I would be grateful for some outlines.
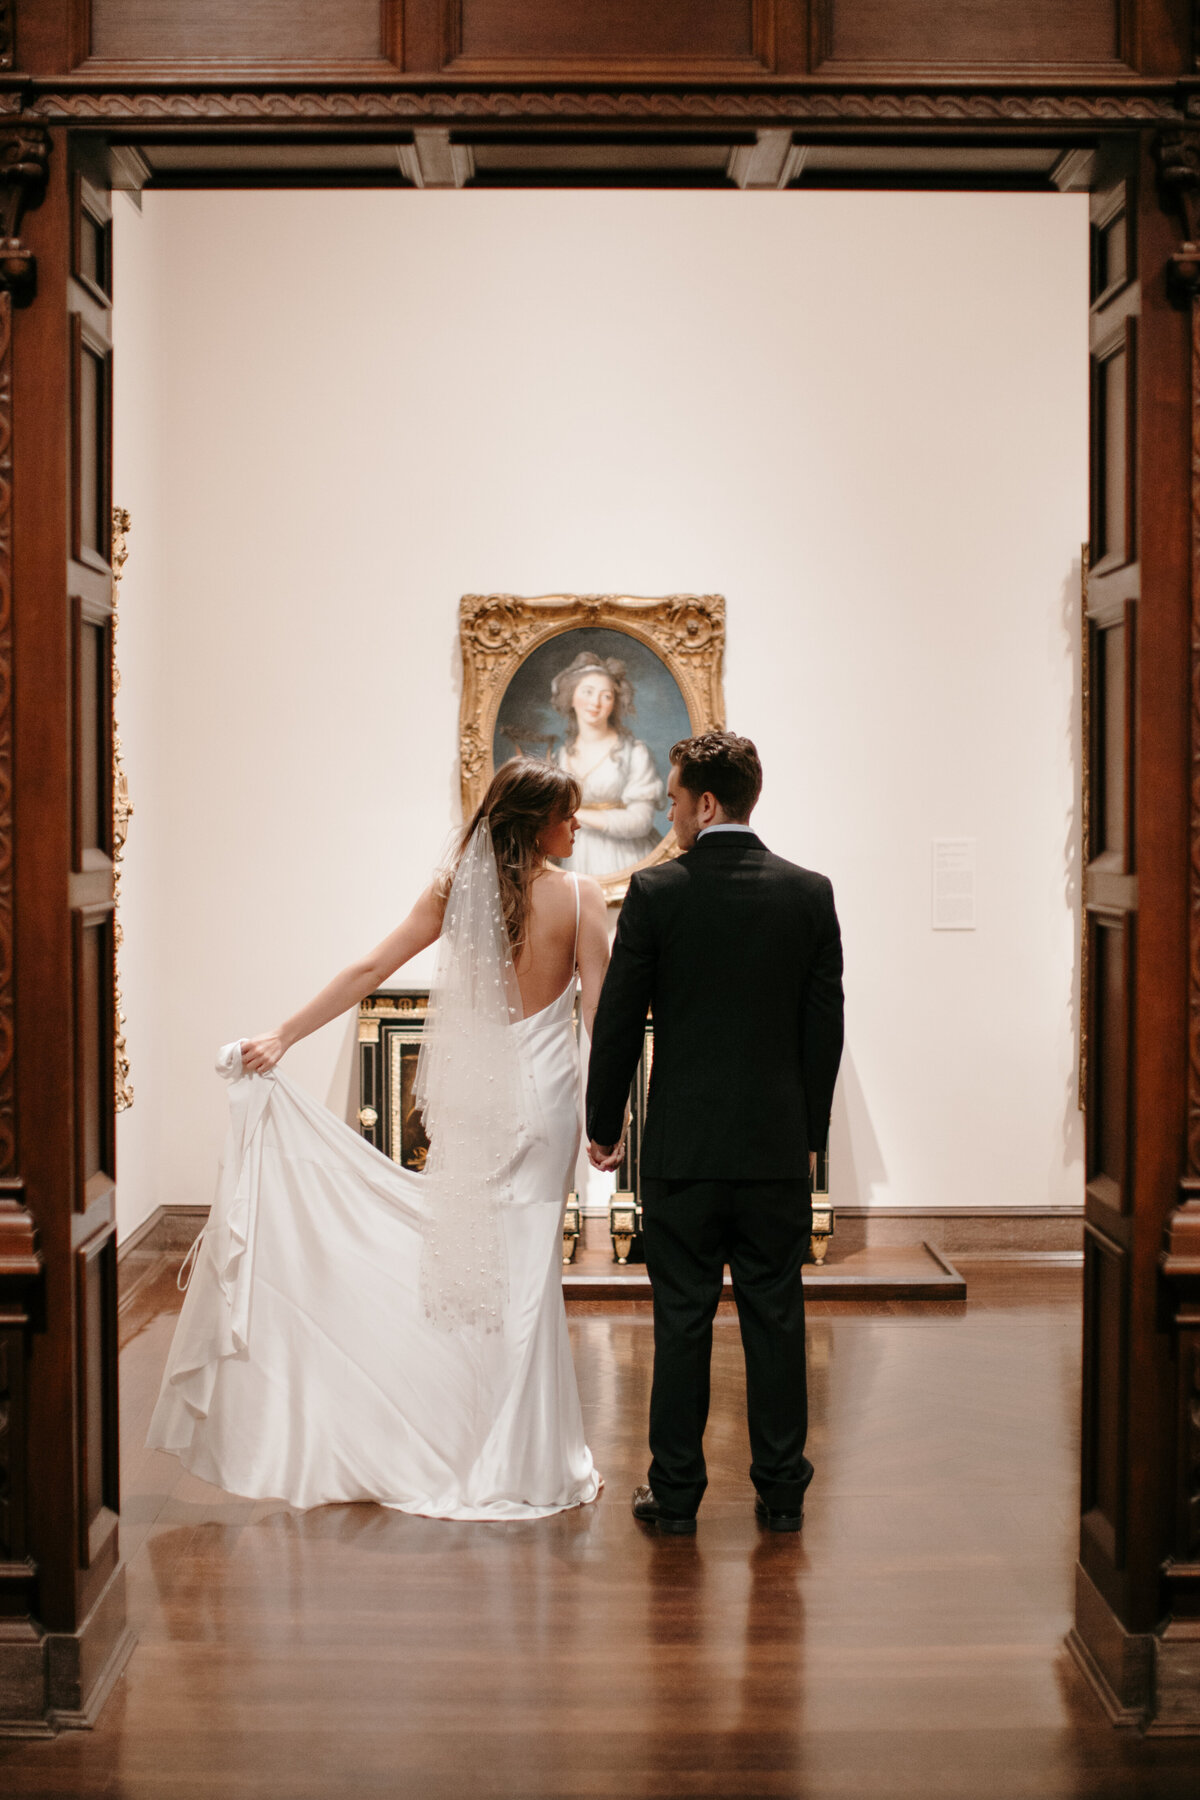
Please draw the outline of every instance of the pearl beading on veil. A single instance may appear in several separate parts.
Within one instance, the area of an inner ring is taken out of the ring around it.
[[[509,1200],[513,1162],[537,1129],[538,1109],[533,1082],[515,1025],[522,1017],[521,998],[503,913],[494,849],[487,821],[483,819],[463,852],[449,893],[413,1093],[431,1143],[424,1171],[428,1200],[420,1275],[422,1301],[428,1318],[446,1330],[470,1325],[488,1332],[501,1330],[509,1290],[500,1208]]]

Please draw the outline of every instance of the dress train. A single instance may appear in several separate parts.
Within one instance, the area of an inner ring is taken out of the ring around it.
[[[601,1484],[585,1441],[561,1288],[561,1221],[580,1138],[579,1070],[573,1023],[574,979],[557,1001],[511,1027],[533,1071],[543,1128],[518,1154],[501,1217],[508,1297],[498,1331],[439,1328],[425,1314],[419,1288],[426,1195],[423,1176],[401,1169],[281,1074],[244,1075],[237,1044],[224,1050],[218,1067],[230,1082],[230,1120],[216,1199],[202,1239],[146,1442],[177,1454],[191,1473],[241,1496],[284,1499],[298,1508],[365,1500],[446,1519],[504,1520],[545,1516],[596,1499]]]

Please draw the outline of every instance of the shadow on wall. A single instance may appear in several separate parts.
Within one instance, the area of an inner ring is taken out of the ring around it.
[[[843,1054],[833,1104],[830,1135],[830,1189],[833,1206],[870,1204],[875,1197],[885,1197],[887,1189],[887,1172],[852,1055],[847,1047]]]
[[[1067,1078],[1062,1140],[1063,1166],[1071,1167],[1081,1162],[1083,1154],[1082,1138],[1083,1120],[1079,1105],[1078,1062],[1082,1031],[1081,988],[1083,869],[1082,814],[1083,758],[1082,695],[1083,668],[1082,564],[1076,559],[1066,577],[1062,587],[1061,626],[1069,651],[1071,671],[1070,697],[1066,731],[1069,765],[1072,776],[1072,798],[1066,814],[1063,846],[1065,903],[1072,921],[1073,941],[1068,997],[1074,1059]],[[1059,637],[1053,652],[1061,654],[1062,641]]]

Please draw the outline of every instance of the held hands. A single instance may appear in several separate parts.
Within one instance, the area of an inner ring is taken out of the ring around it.
[[[624,1157],[630,1121],[630,1110],[627,1105],[619,1141],[613,1146],[602,1146],[589,1139],[588,1150],[589,1160],[594,1167],[602,1172],[612,1172],[619,1166]]]
[[[611,1172],[617,1168],[623,1159],[625,1151],[624,1138],[614,1146],[602,1146],[589,1139],[588,1156],[593,1167],[603,1172]]]
[[[240,1044],[243,1072],[265,1074],[275,1067],[288,1047],[279,1032],[272,1032],[250,1039],[243,1039]]]

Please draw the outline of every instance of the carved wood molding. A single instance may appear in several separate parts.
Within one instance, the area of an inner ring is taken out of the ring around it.
[[[423,91],[373,88],[337,91],[238,90],[228,91],[69,90],[32,93],[26,110],[40,118],[99,122],[130,119],[166,124],[204,120],[232,122],[409,119],[564,119],[666,122],[728,120],[923,122],[938,123],[1022,122],[1099,124],[1182,123],[1187,115],[1175,95],[1158,93],[907,91],[650,91]]]
[[[13,893],[12,707],[12,359],[11,355],[13,294],[0,287],[0,1173],[12,1174],[16,1161],[14,1073],[15,1026],[13,974],[14,940]]]
[[[1160,174],[1181,214],[1186,238],[1171,261],[1175,297],[1188,301],[1191,313],[1191,516],[1189,938],[1186,1169],[1177,1206],[1168,1214],[1159,1266],[1171,1290],[1176,1342],[1176,1399],[1177,1403],[1174,1554],[1164,1564],[1172,1614],[1194,1614],[1200,1590],[1200,1061],[1200,133],[1182,140],[1165,139],[1159,150]]]
[[[15,1020],[13,974],[14,946],[13,887],[12,718],[13,650],[12,591],[12,326],[14,305],[31,294],[34,277],[33,257],[20,243],[18,235],[24,212],[43,197],[49,150],[49,136],[40,126],[0,129],[0,435],[0,1175],[11,1175],[17,1166],[14,1077]]]
[[[1200,130],[1165,133],[1154,145],[1164,203],[1176,210],[1182,227],[1182,242],[1172,256],[1168,271],[1170,288],[1177,303],[1190,307],[1191,323],[1190,642],[1189,759],[1189,976],[1187,1025],[1188,1041],[1186,1175],[1194,1180],[1200,1177]],[[1195,1196],[1185,1197],[1184,1210],[1190,1217],[1196,1210]],[[1172,1272],[1180,1272],[1177,1248]]]
[[[1189,939],[1187,1134],[1187,1173],[1200,1177],[1200,287],[1193,282],[1191,316],[1192,327],[1191,560],[1190,691]]]
[[[36,268],[34,256],[20,241],[19,233],[24,214],[38,205],[44,195],[50,147],[49,134],[41,124],[24,122],[0,126],[0,287],[8,292],[17,305],[27,304],[35,290]]]
[[[1190,304],[1200,287],[1200,131],[1194,129],[1165,131],[1155,142],[1155,154],[1165,202],[1177,212],[1182,228],[1182,243],[1172,256],[1168,276],[1173,295],[1180,304]]]
[[[1081,545],[1081,625],[1080,629],[1081,675],[1081,763],[1079,792],[1080,804],[1080,876],[1081,896],[1079,950],[1080,983],[1078,1024],[1079,1038],[1077,1097],[1079,1110],[1086,1114],[1088,1101],[1089,1027],[1091,997],[1090,936],[1086,897],[1087,873],[1091,859],[1091,742],[1092,720],[1091,653],[1091,624],[1089,614],[1090,543],[1084,541]]]

